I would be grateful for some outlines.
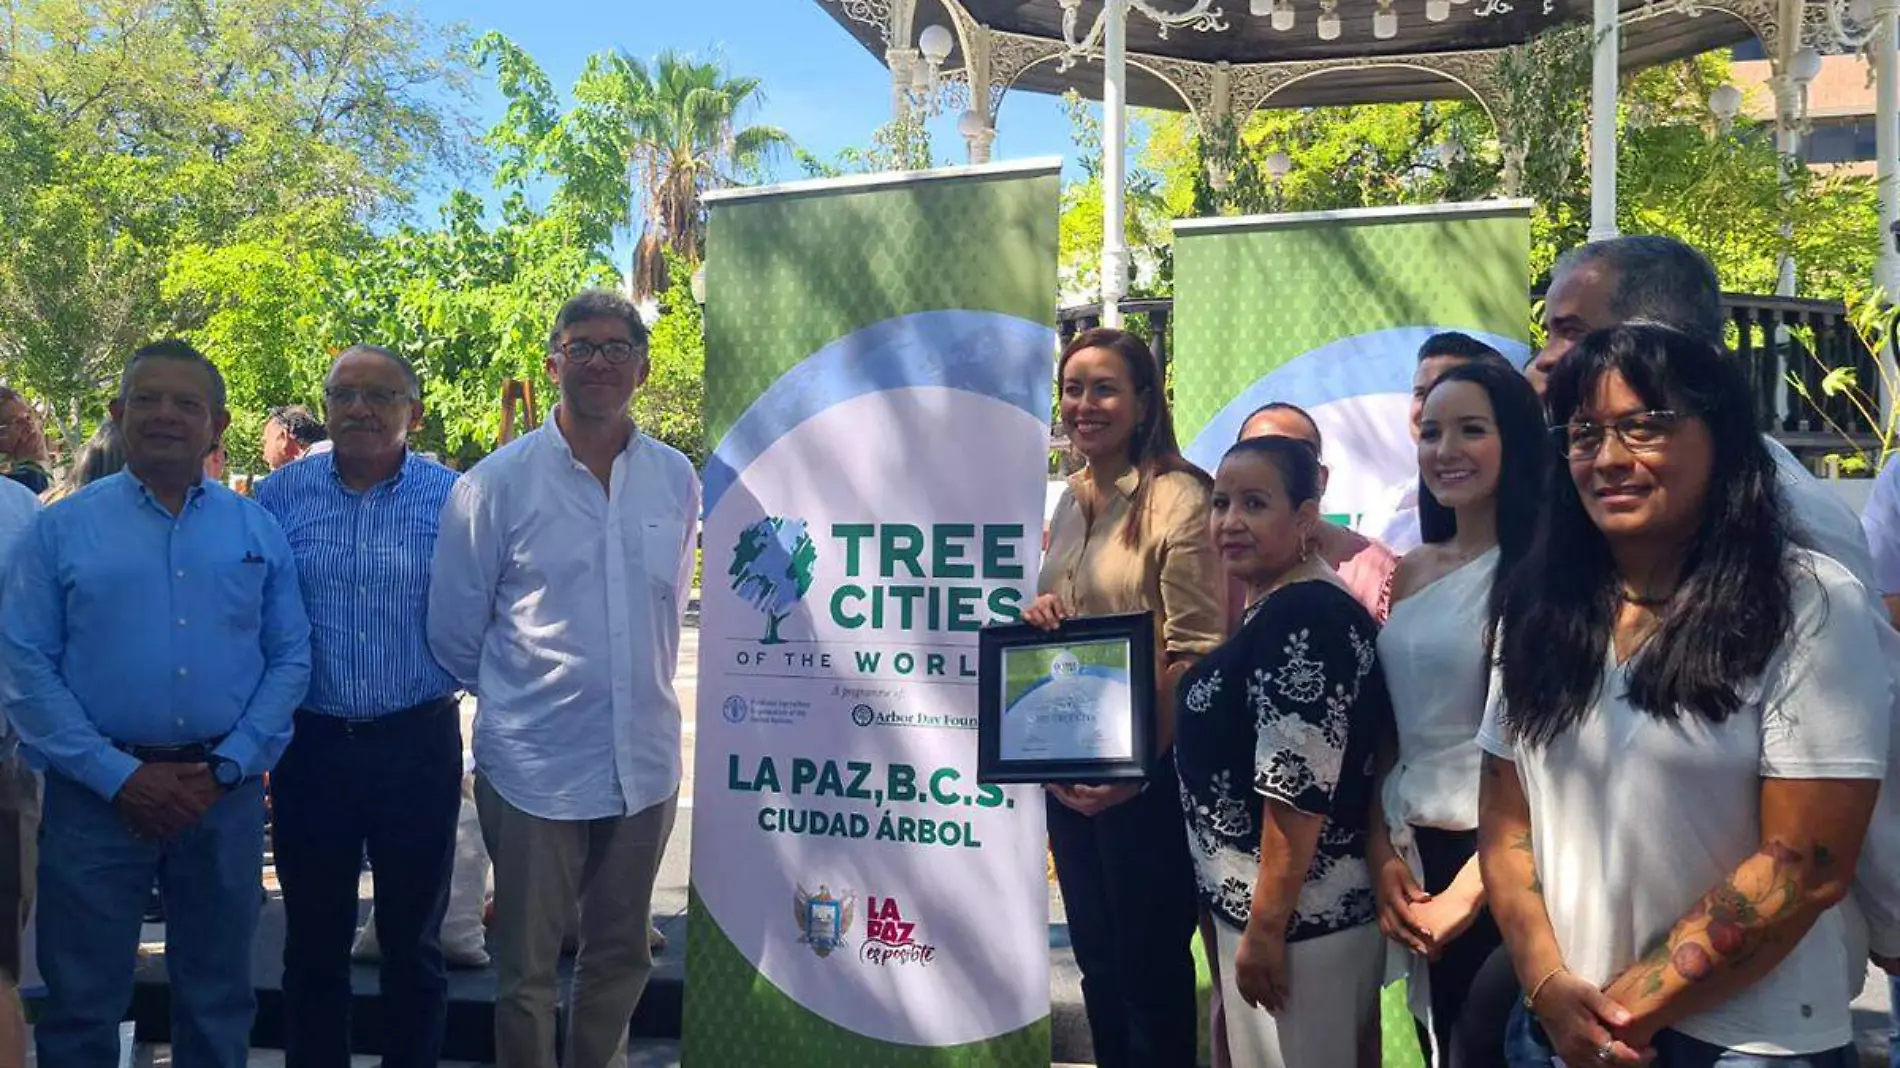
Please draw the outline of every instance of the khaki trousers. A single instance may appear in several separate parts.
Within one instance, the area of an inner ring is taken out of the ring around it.
[[[563,942],[578,913],[578,945],[563,1062],[565,1068],[616,1068],[624,1064],[629,1023],[653,968],[648,936],[652,889],[676,813],[677,796],[629,816],[580,821],[549,820],[529,815],[508,803],[477,773],[476,799],[484,840],[493,864],[495,918],[491,933],[498,988],[495,1009],[496,1068],[554,1068],[557,970]]]

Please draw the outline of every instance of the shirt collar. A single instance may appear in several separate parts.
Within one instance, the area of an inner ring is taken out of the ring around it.
[[[129,466],[122,470],[127,485],[135,490],[139,498],[170,517],[172,515]],[[185,496],[184,509],[190,509],[200,506],[207,491],[207,480],[202,475],[188,488]]]
[[[572,463],[579,464],[578,459],[574,456],[571,446],[562,432],[557,417],[561,407],[557,404],[550,412],[540,428],[557,447],[560,453]],[[630,458],[639,448],[642,436],[637,423],[632,428],[628,441],[620,455]]]
[[[1132,501],[1141,481],[1141,470],[1139,465],[1133,465],[1113,483],[1118,493],[1124,498]],[[1086,468],[1070,476],[1069,481],[1072,488],[1081,486],[1089,480],[1090,476]]]
[[[405,446],[403,461],[392,476],[370,487],[366,492],[373,492],[386,488],[392,491],[397,489],[418,459],[414,451]],[[356,493],[344,481],[336,466],[334,449],[313,456],[307,455],[294,462],[312,461],[321,464],[337,487],[347,493]]]

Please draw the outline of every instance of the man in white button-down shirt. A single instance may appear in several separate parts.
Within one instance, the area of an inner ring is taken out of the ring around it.
[[[428,620],[429,641],[437,660],[481,701],[473,738],[478,809],[495,876],[496,1058],[499,1068],[553,1068],[557,964],[570,915],[579,907],[579,951],[566,1046],[566,1068],[599,1068],[623,1062],[626,1030],[653,965],[647,939],[651,890],[673,821],[680,774],[680,708],[672,685],[682,616],[689,589],[700,491],[690,460],[636,429],[628,409],[649,371],[646,331],[633,304],[614,294],[594,290],[570,300],[556,316],[547,364],[561,395],[546,424],[481,461],[457,483],[443,514],[434,561]]]

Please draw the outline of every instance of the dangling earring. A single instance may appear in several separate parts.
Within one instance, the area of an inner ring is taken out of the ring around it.
[[[1304,564],[1308,561],[1310,553],[1310,544],[1307,538],[1303,535],[1301,541],[1300,558],[1300,563]]]

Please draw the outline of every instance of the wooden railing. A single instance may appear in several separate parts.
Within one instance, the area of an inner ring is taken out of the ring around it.
[[[1841,302],[1725,293],[1723,307],[1732,326],[1730,345],[1747,367],[1760,426],[1797,452],[1842,451],[1842,430],[1863,447],[1872,444],[1877,428],[1845,397],[1827,398],[1820,383],[1831,368],[1854,367],[1861,388],[1878,399],[1882,379],[1875,356],[1861,343]],[[1165,372],[1170,350],[1173,308],[1171,299],[1127,300],[1120,305],[1130,328],[1149,338]],[[1059,331],[1063,342],[1100,323],[1100,304],[1065,307],[1059,314]],[[1788,377],[1796,374],[1820,406],[1818,411],[1804,399]]]

